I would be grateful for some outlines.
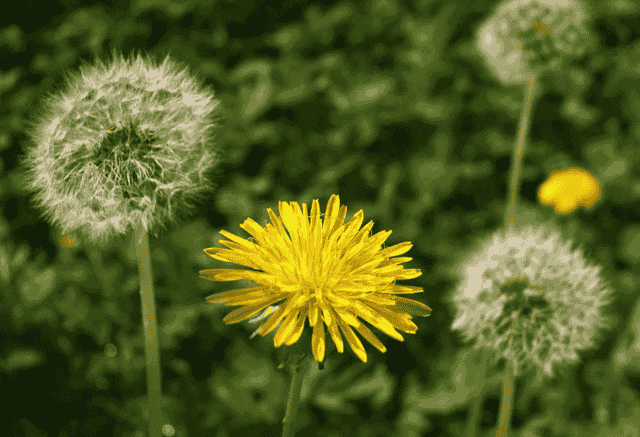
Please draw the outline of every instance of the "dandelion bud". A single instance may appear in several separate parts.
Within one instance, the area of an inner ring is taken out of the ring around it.
[[[573,211],[579,206],[583,206],[590,209],[601,197],[601,185],[590,172],[579,168],[569,168],[552,172],[550,176],[541,186],[538,192],[538,196],[541,204],[553,207],[556,214],[565,215]]]
[[[579,249],[571,250],[571,242],[563,241],[561,235],[552,228],[543,225],[533,226],[529,225],[521,228],[512,227],[498,232],[490,239],[481,244],[477,251],[461,264],[462,281],[451,298],[457,312],[452,328],[461,332],[465,340],[475,340],[475,348],[484,348],[494,351],[494,358],[506,358],[514,364],[514,375],[531,367],[538,370],[539,374],[553,375],[554,366],[561,363],[572,363],[578,360],[577,351],[594,346],[599,329],[610,326],[602,311],[610,298],[610,292],[600,275],[600,267],[588,265]]]
[[[91,240],[105,240],[116,233],[123,234],[131,226],[142,225],[147,232],[174,219],[178,211],[182,212],[192,207],[191,201],[211,188],[205,175],[213,166],[217,155],[213,143],[213,114],[218,102],[214,100],[212,92],[199,84],[189,73],[172,62],[168,56],[160,65],[139,55],[128,59],[114,55],[113,60],[106,65],[99,61],[69,76],[66,88],[46,98],[43,113],[32,121],[29,133],[35,144],[26,154],[23,162],[28,169],[28,187],[37,193],[36,199],[54,224],[59,224],[64,234],[80,228]]]
[[[562,60],[581,56],[588,48],[589,34],[585,25],[586,13],[577,0],[512,0],[501,4],[495,12],[479,29],[477,37],[477,46],[490,67],[504,83],[520,83],[528,81],[534,73],[546,68],[557,68]]]

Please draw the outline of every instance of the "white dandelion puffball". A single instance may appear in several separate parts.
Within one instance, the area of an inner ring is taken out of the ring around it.
[[[475,341],[474,347],[492,350],[496,359],[505,358],[514,364],[514,374],[531,367],[548,376],[553,376],[553,366],[559,363],[575,363],[578,359],[577,351],[594,346],[599,329],[610,326],[602,311],[612,295],[600,275],[600,266],[589,266],[579,249],[571,250],[571,241],[563,241],[559,232],[546,225],[528,225],[520,228],[512,227],[497,232],[459,265],[461,281],[451,298],[457,314],[451,329],[460,331],[465,341]]]
[[[218,102],[211,91],[168,57],[160,64],[140,55],[127,58],[115,55],[109,63],[97,61],[68,76],[66,86],[45,99],[43,111],[31,121],[28,133],[35,146],[28,149],[24,158],[29,189],[36,192],[36,200],[53,224],[60,225],[64,234],[79,229],[92,240],[106,240],[114,234],[124,234],[128,228],[141,225],[148,231],[165,226],[179,214],[193,207],[193,201],[212,189],[206,173],[215,166],[218,153],[213,141],[214,117]]]
[[[527,82],[542,68],[558,66],[563,58],[582,55],[588,43],[588,32],[585,25],[587,15],[584,9],[577,0],[511,0],[502,3],[490,17],[478,29],[476,41],[477,48],[494,74],[505,84],[514,84]]]

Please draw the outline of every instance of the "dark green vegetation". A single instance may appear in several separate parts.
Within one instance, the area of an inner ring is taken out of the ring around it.
[[[295,1],[118,1],[101,4],[68,0],[42,3],[35,15],[27,1],[14,3],[0,30],[0,208],[0,391],[4,396],[2,436],[142,436],[146,387],[137,267],[132,235],[101,247],[65,245],[70,240],[44,221],[25,190],[17,158],[28,142],[24,124],[38,113],[43,96],[64,84],[64,73],[115,49],[149,52],[160,60],[167,54],[186,65],[217,93],[224,117],[218,136],[224,159],[214,179],[218,191],[200,204],[198,212],[150,240],[159,320],[166,420],[179,436],[271,436],[280,434],[290,376],[281,370],[272,336],[248,338],[258,326],[242,323],[226,326],[221,319],[233,309],[206,304],[204,298],[212,293],[250,286],[245,283],[215,283],[198,278],[199,269],[235,267],[209,258],[202,250],[215,245],[221,228],[248,238],[238,226],[249,216],[262,225],[281,200],[308,203],[318,197],[323,212],[330,195],[336,193],[348,208],[347,220],[361,208],[374,231],[393,230],[385,246],[412,241],[408,268],[420,268],[424,275],[403,284],[424,287],[424,293],[411,295],[433,309],[431,317],[414,319],[420,330],[399,343],[371,327],[388,349],[384,355],[367,344],[368,362],[364,364],[348,349],[341,355],[330,345],[324,371],[312,366],[297,418],[300,436],[460,436],[477,386],[478,359],[450,329],[454,310],[445,302],[458,281],[453,265],[483,238],[503,224],[510,161],[525,87],[504,87],[487,69],[475,48],[474,32],[497,3],[461,0],[406,1],[384,0],[317,2]],[[533,108],[529,145],[521,174],[523,215],[534,221],[554,221],[598,263],[617,294],[611,309],[616,325],[562,377],[539,384],[524,376],[517,380],[513,422],[515,436],[590,436],[637,435],[640,424],[640,189],[640,8],[637,1],[592,2],[589,8],[597,45],[558,75],[540,78],[540,96]],[[592,208],[560,217],[536,201],[537,189],[552,171],[573,166],[589,169],[603,184],[603,198]],[[489,369],[479,436],[495,436],[502,368]]]

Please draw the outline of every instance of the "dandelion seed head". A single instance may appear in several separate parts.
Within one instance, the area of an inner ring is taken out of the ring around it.
[[[601,267],[588,264],[579,249],[571,250],[571,242],[563,240],[559,232],[545,225],[513,227],[497,232],[461,263],[460,270],[463,274],[459,286],[452,295],[452,302],[456,310],[456,316],[452,328],[459,331],[465,340],[474,342],[474,346],[493,350],[497,358],[505,358],[513,361],[516,374],[532,367],[549,376],[556,365],[575,362],[578,358],[577,351],[593,347],[603,328],[609,327],[609,320],[602,309],[610,302],[611,293],[601,275]]]
[[[46,98],[41,113],[32,121],[29,133],[35,145],[27,151],[24,160],[27,171],[29,188],[36,193],[36,200],[53,223],[59,225],[65,233],[80,228],[91,240],[104,240],[115,234],[122,234],[141,223],[148,232],[175,219],[176,213],[191,210],[194,201],[213,188],[205,174],[217,164],[218,149],[214,144],[215,110],[218,104],[210,90],[200,84],[188,71],[166,57],[161,64],[140,55],[128,58],[115,54],[107,64],[99,60],[69,75],[64,88]]]
[[[587,15],[581,3],[576,0],[509,0],[502,3],[490,17],[479,27],[477,37],[477,47],[489,66],[503,83],[522,83],[530,80],[533,74],[546,69],[557,68],[563,61],[580,56],[586,51],[591,43],[591,37],[586,25]]]

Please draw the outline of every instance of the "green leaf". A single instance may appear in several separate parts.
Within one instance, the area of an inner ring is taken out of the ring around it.
[[[34,305],[42,302],[53,289],[56,275],[54,268],[49,268],[39,273],[30,273],[30,277],[22,284],[21,291],[24,302],[30,305]],[[31,268],[26,271],[29,272]]]
[[[38,366],[46,360],[46,356],[42,352],[30,349],[16,349],[10,353],[6,360],[0,360],[0,368],[9,373]]]

